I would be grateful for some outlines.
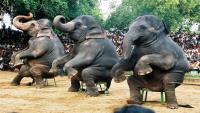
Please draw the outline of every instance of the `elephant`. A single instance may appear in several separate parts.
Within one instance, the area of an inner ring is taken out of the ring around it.
[[[13,25],[17,28],[27,33],[27,34],[32,37],[29,39],[28,45],[29,43],[28,48],[22,51],[15,56],[16,61],[15,66],[22,65],[21,60],[22,59],[26,59],[26,64],[21,67],[26,67],[22,72],[27,71],[34,79],[36,83],[36,88],[41,88],[45,86],[45,81],[44,83],[43,78],[50,78],[56,76],[55,74],[49,73],[53,60],[64,55],[64,47],[60,40],[57,36],[53,31],[51,25],[52,27],[50,20],[46,19],[32,20],[34,14],[30,13],[29,12],[29,16],[25,16],[21,15],[17,16],[13,19]],[[20,82],[23,77],[21,76],[23,75],[18,74],[13,80],[11,83],[17,85],[19,85]],[[28,21],[26,22],[21,22],[21,20]],[[22,68],[20,68],[20,73],[21,71]]]
[[[68,90],[70,92],[78,92],[80,87],[80,81],[84,82],[86,85],[86,94],[89,96],[98,96],[99,94],[98,90],[95,84],[95,83],[100,82],[106,82],[107,84],[107,89],[109,89],[112,79],[111,74],[110,72],[113,65],[118,62],[118,58],[117,53],[116,53],[114,44],[106,37],[103,29],[97,22],[94,17],[93,17],[89,15],[83,15],[79,16],[72,20],[66,23],[64,17],[60,15],[59,15],[54,18],[54,19],[53,23],[54,27],[61,31],[65,33],[68,33],[70,39],[74,41],[74,48],[72,52],[68,54],[53,61],[51,70],[49,71],[55,73],[57,69],[57,66],[64,64],[63,68],[64,72],[71,76],[71,85]]]
[[[123,41],[123,50],[124,48],[123,57],[119,61],[119,62],[114,65],[111,71],[113,78],[116,82],[121,82],[126,79],[123,73],[126,71],[132,71],[133,75],[129,76],[127,80],[128,85],[130,90],[130,98],[126,103],[133,104],[142,104],[142,96],[139,91],[144,88],[154,91],[159,91],[157,92],[164,91],[166,94],[166,99],[167,107],[173,109],[179,108],[175,94],[175,88],[180,85],[183,81],[184,75],[189,69],[189,65],[185,55],[182,49],[167,35],[169,32],[166,26],[163,21],[162,21],[157,17],[153,15],[143,15],[145,16],[140,16],[135,19],[133,23],[129,27],[129,29],[125,36],[125,38]]]

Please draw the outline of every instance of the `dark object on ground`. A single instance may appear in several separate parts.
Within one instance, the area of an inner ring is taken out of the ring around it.
[[[156,113],[152,110],[138,105],[126,105],[120,108],[115,109],[114,112],[115,113]]]

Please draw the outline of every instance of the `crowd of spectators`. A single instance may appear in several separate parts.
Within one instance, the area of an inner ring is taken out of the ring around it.
[[[27,47],[28,43],[28,38],[23,32],[12,30],[8,28],[9,29],[0,29],[0,70],[9,70],[10,68],[11,67],[7,64],[9,64],[10,58],[12,54],[14,51],[18,51],[23,49]]]
[[[181,32],[179,33],[170,33],[169,37],[170,36],[180,47],[181,45],[181,47],[186,54],[187,58],[189,62],[191,71],[195,71],[199,73],[200,73],[200,35],[193,33],[189,33]]]
[[[29,38],[21,32],[17,31],[12,31],[10,34],[9,31],[4,31],[0,30],[0,35],[4,37],[3,39],[1,36],[0,41],[0,70],[5,70],[9,69],[8,63],[13,52],[14,51],[18,51],[24,49],[26,46],[27,48],[28,40]],[[200,35],[194,33],[190,33],[180,32],[178,33],[170,33],[169,36],[170,37],[182,48],[186,54],[188,60],[190,64],[191,69],[198,70],[199,72],[200,64]],[[122,56],[123,50],[122,46],[124,37],[125,35],[125,31],[123,31],[117,30],[119,31],[109,32],[107,30],[106,34],[109,39],[113,42],[116,47],[116,50],[119,56]],[[70,40],[64,35],[59,36],[59,37],[64,45],[65,49],[65,53],[69,53],[73,48],[73,41]]]
[[[122,57],[123,49],[122,45],[124,37],[124,33],[120,31],[116,32],[109,32],[107,31],[106,33],[107,37],[111,40],[116,47],[116,51],[120,57],[121,55]]]

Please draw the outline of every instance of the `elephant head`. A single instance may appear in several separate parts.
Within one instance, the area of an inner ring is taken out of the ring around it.
[[[97,35],[100,35],[104,33],[104,30],[102,28],[97,22],[94,17],[88,15],[84,15],[76,17],[76,18],[71,21],[66,23],[64,17],[59,15],[54,18],[53,25],[58,29],[63,32],[69,33],[70,37],[72,40],[80,42],[88,38],[93,37]]]
[[[13,19],[13,24],[15,27],[28,33],[28,35],[29,35],[33,37],[38,37],[38,35],[40,36],[46,34],[50,35],[49,34],[53,32],[51,32],[52,30],[50,28],[51,28],[51,22],[47,19],[32,20],[33,16],[33,14],[31,13],[29,13],[29,16],[25,16],[21,15],[17,16]],[[50,32],[48,31],[46,31],[46,29],[50,30]],[[25,22],[20,22],[22,21],[27,21]]]
[[[123,54],[124,59],[126,59],[130,57],[132,48],[132,45],[141,46],[147,46],[162,37],[158,36],[160,35],[164,35],[168,34],[168,30],[166,28],[165,24],[160,20],[156,17],[152,15],[144,15],[146,16],[141,16],[137,18],[136,19],[130,26],[128,32],[126,34],[123,45],[124,50],[124,54]]]
[[[35,37],[36,36],[38,31],[39,31],[39,26],[37,22],[38,21],[32,20],[33,16],[33,14],[31,13],[29,13],[29,16],[25,16],[21,15],[17,16],[13,19],[13,25],[17,28],[24,31],[28,31],[26,32],[31,36]],[[22,20],[24,21],[28,21],[26,22],[21,22]]]

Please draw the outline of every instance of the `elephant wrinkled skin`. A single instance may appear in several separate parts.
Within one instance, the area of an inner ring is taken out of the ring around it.
[[[22,30],[28,33],[31,37],[29,40],[29,43],[28,48],[18,53],[15,57],[16,63],[15,61],[15,66],[22,65],[21,59],[26,59],[26,64],[23,65],[20,69],[20,73],[13,79],[12,84],[19,85],[21,80],[25,75],[29,75],[34,78],[34,79],[36,83],[36,88],[40,88],[44,87],[45,82],[44,84],[43,78],[50,78],[55,76],[54,74],[50,73],[49,73],[53,60],[59,57],[64,55],[64,48],[60,40],[53,31],[51,27],[51,23],[48,19],[30,20],[34,17],[33,16],[30,12],[29,16],[20,16],[22,15],[17,16],[13,19],[13,23],[17,28]],[[19,22],[22,20],[26,20],[28,22]],[[22,74],[23,72],[27,72],[26,74]]]
[[[166,97],[167,107],[173,109],[179,108],[178,106],[175,94],[175,89],[179,84],[174,84],[183,82],[185,72],[188,71],[188,62],[182,50],[171,38],[167,36],[168,32],[163,22],[156,17],[152,15],[139,16],[132,24],[131,24],[127,33],[124,40],[123,45],[124,52],[123,57],[112,69],[112,75],[116,81],[122,81],[123,75],[122,75],[124,71],[133,71],[135,76],[130,76],[127,81],[130,89],[130,99],[126,102],[131,103],[142,104],[142,97],[139,91],[143,88],[147,88],[154,91],[166,91]]]
[[[69,33],[69,38],[73,40],[75,42],[75,46],[73,52],[62,57],[57,59],[53,62],[51,71],[54,72],[59,64],[64,64],[64,71],[68,73],[69,77],[70,75],[72,76],[71,81],[71,87],[67,90],[72,92],[76,92],[78,91],[80,87],[80,83],[78,82],[82,81],[86,83],[87,93],[87,95],[92,96],[97,96],[99,93],[97,88],[95,85],[96,82],[106,82],[107,84],[107,88],[109,88],[111,83],[112,78],[110,72],[110,71],[112,67],[118,60],[114,45],[113,44],[104,34],[104,30],[101,27],[92,16],[87,15],[77,16],[74,20],[66,23],[63,22],[64,18],[63,16],[56,16],[53,23],[55,27],[63,32]]]

